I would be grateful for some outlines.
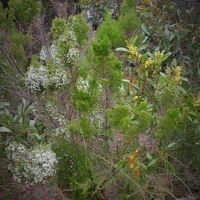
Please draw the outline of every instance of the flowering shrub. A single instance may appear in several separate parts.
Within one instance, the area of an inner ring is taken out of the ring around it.
[[[19,143],[13,142],[9,144],[9,145],[6,149],[7,153],[7,157],[13,162],[9,166],[9,168],[13,174],[13,178],[18,182],[23,182],[30,186],[39,183],[44,183],[54,176],[54,175],[56,171],[56,167],[57,161],[55,155],[49,146],[39,145],[31,149],[28,149],[23,145]]]
[[[42,65],[38,67],[36,67],[32,65],[31,67],[30,65],[29,71],[26,78],[26,84],[30,87],[28,88],[32,91],[40,91],[43,89],[41,88],[45,88],[47,87],[49,83],[48,74],[48,69],[43,65]]]

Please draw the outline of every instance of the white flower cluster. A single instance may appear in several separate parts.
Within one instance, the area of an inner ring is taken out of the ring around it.
[[[24,146],[21,144],[14,142],[13,141],[6,149],[8,158],[10,158],[13,162],[9,167],[13,174],[13,178],[18,182],[23,182],[30,186],[39,183],[44,183],[46,182],[55,175],[56,169],[57,161],[55,153],[53,153],[50,147],[46,145],[39,145],[35,147],[32,149],[28,149]]]
[[[80,77],[77,82],[77,87],[79,90],[83,90],[84,92],[88,92],[89,90],[90,84],[89,84],[91,79],[87,77],[86,79],[85,79],[81,77]]]
[[[58,123],[58,125],[63,125],[65,123],[66,119],[66,117],[60,113],[58,109],[56,109],[56,106],[52,105],[54,104],[49,103],[45,105],[45,108],[52,119],[55,120],[56,123]]]
[[[63,69],[59,70],[61,69],[56,69],[56,71],[54,75],[54,76],[49,79],[50,84],[53,84],[55,87],[56,88],[58,89],[63,86],[68,84],[69,83],[69,79],[68,79],[66,71],[64,69],[62,70]]]
[[[61,137],[66,140],[70,139],[70,133],[66,126],[67,125],[63,125],[59,127],[53,130],[52,129],[52,133],[54,136]]]
[[[65,40],[69,41],[67,42],[72,42],[75,47],[78,47],[78,42],[76,37],[74,31],[68,31],[65,36]],[[62,40],[60,37],[61,41],[62,41]]]
[[[74,65],[78,62],[79,56],[79,51],[78,50],[74,48],[70,48],[69,51],[66,56],[67,62],[69,65]]]
[[[38,67],[32,66],[30,66],[30,68],[28,72],[27,76],[25,80],[26,84],[28,85],[30,90],[33,91],[41,91],[42,86],[44,88],[46,88],[48,86],[49,82],[48,73],[48,69],[44,66],[42,65]]]
[[[60,36],[58,40],[53,41],[53,44],[49,47],[47,47],[43,46],[39,55],[40,57],[41,63],[39,62],[36,64],[39,66],[30,66],[30,68],[27,74],[25,81],[31,91],[41,91],[41,90],[53,85],[55,89],[58,89],[63,86],[69,83],[69,81],[66,70],[66,66],[75,66],[78,62],[79,56],[79,52],[77,48],[78,46],[78,42],[75,35],[74,31],[69,30]],[[46,62],[46,66],[44,66],[43,62],[50,60],[48,59],[52,59],[50,63]]]

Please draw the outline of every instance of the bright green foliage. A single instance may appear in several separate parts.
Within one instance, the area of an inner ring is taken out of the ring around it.
[[[118,22],[120,27],[125,31],[128,36],[128,37],[132,36],[133,31],[134,32],[140,27],[141,23],[140,19],[137,17],[136,8],[137,1],[135,0],[124,0],[122,3],[120,11],[121,11],[120,14]]]
[[[87,112],[93,109],[97,101],[97,96],[87,92],[82,91],[84,90],[80,90],[76,88],[75,87],[74,92],[72,99],[73,106],[74,105],[79,111],[83,112]]]
[[[93,193],[95,189],[90,169],[90,164],[88,154],[90,153],[85,151],[84,147],[77,143],[70,141],[69,141],[58,139],[55,143],[54,141],[53,149],[56,154],[58,160],[57,181],[59,187],[64,188],[69,188],[73,190],[73,191],[70,196],[71,198],[76,199],[93,199],[92,197],[96,195]],[[98,198],[93,198],[96,199]]]
[[[84,78],[80,76],[77,80],[76,86],[75,86],[73,90],[72,103],[80,112],[87,112],[93,110],[97,102],[98,98],[98,91],[99,89],[96,80],[88,77]]]
[[[81,46],[85,44],[87,42],[88,38],[89,25],[86,22],[83,17],[83,14],[79,14],[75,16],[69,16],[68,20],[69,26],[71,26],[72,27],[74,31],[79,45]]]
[[[69,30],[69,26],[67,26],[66,21],[65,19],[59,18],[55,18],[52,23],[51,31],[54,39],[55,40],[59,39],[59,37],[65,33],[65,32]]]
[[[160,118],[158,121],[158,127],[157,136],[162,138],[162,137],[166,139],[172,139],[170,138],[177,136],[175,135],[177,131],[181,131],[179,129],[180,122],[181,124],[180,113],[180,108],[169,108],[166,113],[165,116],[161,117]]]
[[[136,104],[133,108],[133,112],[132,110],[133,116],[133,118],[131,122],[133,125],[133,129],[135,133],[142,132],[143,132],[147,131],[150,125],[152,116],[151,115],[151,110],[150,106],[147,102],[143,101],[144,102],[139,102],[139,104]]]
[[[113,53],[110,52],[111,43],[110,42],[109,38],[105,36],[96,42],[92,44],[94,54],[93,57],[94,66],[93,69],[95,72],[99,74],[99,77],[98,77],[102,86],[110,88],[112,90],[114,90],[120,86],[122,78],[122,74],[121,69],[122,71],[122,65],[120,61],[116,59],[116,58]]]
[[[96,39],[100,39],[106,36],[108,37],[111,43],[111,46],[114,48],[125,45],[125,37],[123,33],[123,29],[119,26],[117,21],[111,18],[111,16],[108,12],[105,16],[104,20],[101,26],[98,28],[96,37],[98,38]]]
[[[76,120],[68,124],[67,125],[70,132],[71,133],[75,135],[78,135],[82,137],[92,139],[92,138],[95,133],[95,128],[91,123],[86,117],[81,118],[83,119],[77,120]]]
[[[42,5],[40,1],[30,0],[11,0],[10,2],[9,0],[9,5],[10,9],[13,14],[15,18],[18,23],[22,23],[25,27],[28,27],[34,18],[40,13],[42,6]]]
[[[100,39],[95,43],[93,43],[93,47],[95,58],[100,59],[98,60],[99,62],[101,58],[102,60],[102,57],[107,56],[109,55],[111,46],[111,43],[108,37],[106,36]]]
[[[114,129],[118,129],[119,130],[123,133],[125,133],[130,124],[130,117],[129,108],[126,106],[117,106],[113,108],[114,109],[109,110],[109,120],[110,124]]]

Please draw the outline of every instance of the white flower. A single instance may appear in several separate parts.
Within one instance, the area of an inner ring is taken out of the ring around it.
[[[70,48],[69,51],[66,56],[67,60],[67,63],[71,65],[73,65],[77,63],[78,61],[79,55],[79,51],[78,50],[74,48]]]
[[[48,86],[49,82],[48,75],[49,77],[48,73],[49,74],[48,70],[46,66],[41,65],[40,67],[30,66],[30,68],[27,74],[26,80],[25,78],[26,83],[31,91],[41,91],[41,87],[47,88],[46,87]]]
[[[49,146],[39,145],[30,150],[26,149],[26,155],[24,156],[23,152],[17,150],[21,149],[16,147],[18,146],[21,147],[22,145],[18,143],[14,143],[9,145],[11,146],[7,148],[8,156],[14,154],[18,153],[18,159],[13,160],[13,166],[8,168],[12,171],[14,179],[19,182],[24,182],[28,185],[33,185],[37,183],[43,183],[47,181],[47,180],[55,175],[56,169],[56,165],[58,162],[56,158],[56,155],[54,154]],[[18,151],[16,152],[12,152],[9,150],[13,150]],[[14,146],[16,148],[13,148],[13,144]]]

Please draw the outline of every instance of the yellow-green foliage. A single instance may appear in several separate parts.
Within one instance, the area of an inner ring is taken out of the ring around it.
[[[179,107],[177,108],[171,108],[167,109],[165,116],[160,117],[160,119],[158,121],[158,127],[157,136],[162,138],[162,137],[166,139],[170,139],[176,135],[174,135],[178,130],[179,132],[179,126],[181,122],[180,115],[180,109]]]
[[[97,33],[96,35],[97,39],[104,38],[102,37],[107,36],[109,39],[111,43],[111,46],[114,48],[125,45],[125,37],[123,31],[123,29],[121,28],[116,20],[112,19],[110,14],[108,12],[105,16],[104,20],[101,26],[98,28]]]
[[[130,117],[129,108],[126,106],[117,106],[112,109],[108,110],[109,121],[111,126],[115,129],[119,129],[122,133],[125,133],[130,124]]]
[[[96,78],[99,78],[102,85],[111,89],[111,90],[115,90],[117,88],[121,85],[122,77],[122,64],[114,55],[111,51],[110,49],[111,47],[111,43],[108,37],[106,36],[104,36],[104,37],[100,39],[92,45],[93,49],[93,63],[94,67],[93,70],[100,75]]]
[[[84,118],[77,120],[72,121],[74,122],[67,123],[67,126],[70,132],[71,133],[75,135],[73,136],[81,136],[87,138],[92,139],[95,133],[95,127],[91,124],[91,120],[90,122],[86,117],[82,117]]]
[[[74,92],[73,96],[72,97],[72,103],[75,107],[76,108],[80,111],[83,112],[88,112],[92,110],[93,110],[94,107],[97,102],[97,97],[96,93],[94,93],[91,91],[85,92],[87,91],[79,90],[78,88],[74,88],[73,92]]]
[[[73,28],[74,31],[79,45],[83,45],[87,42],[88,38],[89,25],[86,22],[83,17],[83,14],[79,14],[74,16],[69,16],[68,21],[69,26]]]
[[[127,33],[133,32],[137,30],[140,27],[141,23],[140,19],[137,16],[136,9],[135,9],[137,2],[134,0],[124,0],[122,3],[120,11],[121,11],[118,21],[120,27]]]
[[[152,118],[149,106],[148,102],[142,101],[144,102],[139,102],[139,104],[136,104],[133,108],[132,112],[133,116],[133,121],[132,119],[133,125],[133,130],[136,132],[134,133],[143,132],[147,131],[150,125]]]
[[[59,38],[62,34],[69,30],[69,28],[67,24],[66,25],[66,20],[61,18],[55,18],[52,22],[52,26],[51,30],[53,37],[55,40]]]

